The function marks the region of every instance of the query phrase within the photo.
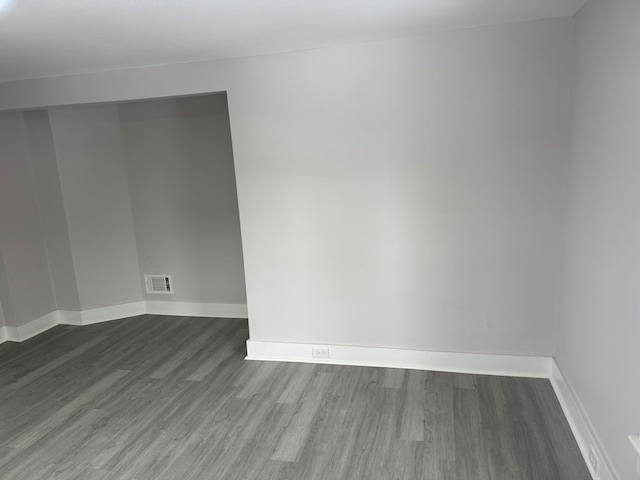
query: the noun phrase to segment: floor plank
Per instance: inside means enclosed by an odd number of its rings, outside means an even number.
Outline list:
[[[155,479],[366,480],[540,480],[588,480],[589,474],[548,380],[468,375],[380,368],[244,361],[247,321],[148,315],[84,327],[60,326],[20,344],[0,344],[0,479],[107,479],[148,480]]]

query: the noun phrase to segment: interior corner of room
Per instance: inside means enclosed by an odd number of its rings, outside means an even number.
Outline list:
[[[234,60],[198,62],[0,83],[0,341],[21,341],[61,323],[80,325],[143,314],[249,318],[249,359],[387,366],[549,378],[594,478],[608,480],[634,479],[637,456],[628,439],[640,431],[640,387],[638,286],[640,282],[640,67],[640,3],[635,0],[591,0],[574,17],[548,19]],[[171,276],[171,294],[147,293],[144,275]]]

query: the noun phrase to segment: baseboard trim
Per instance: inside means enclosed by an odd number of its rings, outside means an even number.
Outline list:
[[[78,311],[73,311],[57,310],[59,324],[65,325],[69,325],[82,326],[82,312]]]
[[[19,342],[22,341],[19,336],[18,328],[13,326],[5,326],[6,340],[7,341],[15,342]]]
[[[506,376],[541,378],[549,378],[551,373],[551,357],[458,353],[357,346],[325,345],[294,343],[267,342],[247,340],[247,360],[317,363],[426,370]],[[314,347],[330,348],[330,359],[313,358],[311,352]]]
[[[80,311],[57,310],[18,327],[4,325],[0,327],[0,344],[7,341],[22,342],[57,325],[73,325],[78,326],[94,324],[146,314],[228,318],[247,318],[247,304],[239,304],[199,303],[152,301],[140,301]]]
[[[146,313],[150,314],[165,315],[171,315],[224,318],[248,318],[247,304],[202,303],[186,302],[151,301],[146,301]]]
[[[591,474],[594,480],[619,480],[619,477],[612,466],[608,458],[602,458],[606,456],[597,437],[589,419],[572,389],[570,385],[566,380],[556,361],[552,360],[551,368],[552,368],[550,380],[563,411]],[[594,445],[597,449],[599,472],[594,472],[589,461],[589,445]]]
[[[125,318],[141,315],[146,313],[146,305],[144,301],[138,301],[129,303],[111,306],[96,308],[82,311],[81,314],[82,325],[87,325]]]
[[[0,343],[7,341],[21,342],[40,334],[59,324],[57,310],[17,327],[13,326],[2,326],[3,334],[0,334]]]

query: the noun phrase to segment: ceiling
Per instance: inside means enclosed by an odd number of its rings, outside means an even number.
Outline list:
[[[413,35],[434,30],[464,28],[573,15],[587,0],[0,0],[0,81],[34,78],[199,60],[259,55]]]

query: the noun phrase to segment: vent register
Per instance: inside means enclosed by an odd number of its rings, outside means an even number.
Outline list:
[[[171,275],[144,275],[145,285],[146,289],[146,293],[151,294],[173,294],[173,287]]]

